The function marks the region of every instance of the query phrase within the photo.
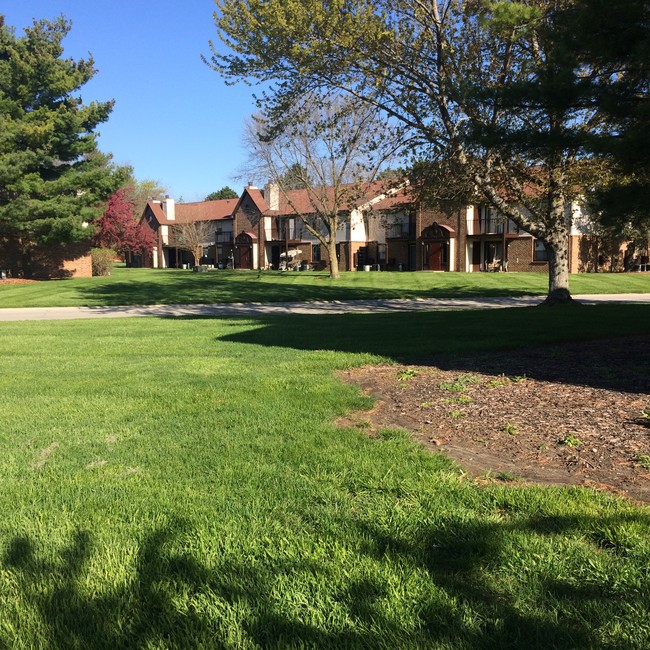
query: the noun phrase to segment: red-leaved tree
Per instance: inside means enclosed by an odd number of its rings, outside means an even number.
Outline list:
[[[135,213],[134,203],[129,196],[128,188],[122,188],[113,194],[102,217],[97,223],[97,231],[94,239],[97,246],[114,249],[118,254],[123,256],[128,253],[144,254],[152,249],[155,243],[155,236],[151,229],[140,223]]]

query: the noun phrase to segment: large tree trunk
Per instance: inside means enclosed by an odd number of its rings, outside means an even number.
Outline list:
[[[568,303],[572,301],[569,289],[569,238],[566,228],[558,228],[558,231],[545,242],[548,253],[549,275],[549,288],[547,297],[543,304],[550,305]]]
[[[325,228],[327,231],[327,237],[314,226],[307,221],[304,217],[301,217],[306,228],[320,243],[320,245],[328,251],[330,270],[330,278],[335,279],[340,279],[338,258],[336,252],[336,235],[338,228],[338,218],[330,216],[327,220],[323,220]]]
[[[336,252],[336,238],[331,236],[327,244],[329,258],[330,268],[330,278],[335,279],[340,279],[339,264]]]
[[[550,160],[549,167],[549,176],[550,180],[549,193],[550,203],[549,226],[545,242],[548,252],[549,276],[549,290],[544,304],[549,305],[568,303],[572,301],[569,289],[569,226],[565,216],[568,205],[563,190],[565,181],[559,156],[553,155]]]

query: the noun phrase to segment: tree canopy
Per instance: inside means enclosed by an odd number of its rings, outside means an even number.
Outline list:
[[[129,169],[129,176],[125,185],[129,200],[133,203],[134,209],[134,213],[138,218],[142,215],[148,201],[169,194],[169,190],[158,181],[150,179],[139,180],[135,177],[133,169]]]
[[[313,93],[303,97],[301,102],[292,108],[290,117],[282,129],[277,129],[273,121],[264,114],[254,116],[249,122],[245,137],[249,155],[249,171],[255,176],[269,179],[295,215],[328,252],[329,269],[331,278],[339,278],[338,262],[336,250],[337,233],[353,209],[367,202],[369,185],[392,155],[399,139],[399,133],[386,127],[376,108],[350,96],[324,95]],[[295,190],[303,190],[308,199],[308,207],[295,199]]]
[[[194,264],[198,266],[201,262],[203,254],[204,248],[213,244],[215,240],[216,227],[213,221],[195,221],[174,225],[171,230],[173,245],[183,250],[189,251],[194,256]]]
[[[259,81],[269,87],[258,99],[281,129],[292,115],[290,108],[315,89],[341,89],[381,109],[389,118],[402,124],[410,134],[409,147],[421,161],[453,160],[454,168],[470,182],[482,199],[546,244],[549,258],[549,301],[570,299],[568,283],[568,238],[571,211],[585,166],[582,161],[587,154],[585,134],[597,133],[603,123],[599,105],[577,101],[592,68],[555,35],[557,18],[574,6],[574,0],[503,2],[473,0],[315,0],[218,0],[214,23],[227,51],[212,44],[211,65],[229,80]]]
[[[142,254],[146,251],[150,251],[156,243],[154,234],[152,230],[140,222],[138,212],[133,200],[133,193],[131,187],[124,187],[115,192],[109,200],[106,210],[97,223],[97,228],[94,238],[96,245],[112,249],[121,255],[132,253]]]
[[[216,191],[209,194],[205,197],[204,201],[220,200],[225,199],[237,199],[239,195],[231,188],[228,186],[224,186],[224,187]]]
[[[37,20],[18,37],[10,26],[0,25],[0,188],[0,237],[17,240],[27,257],[31,246],[50,243],[70,243],[90,238],[87,225],[101,216],[104,203],[125,179],[125,174],[112,165],[108,156],[98,152],[95,129],[108,118],[113,106],[113,101],[83,103],[77,91],[96,74],[92,57],[77,61],[63,57],[63,41],[72,24],[62,17],[55,20]]]
[[[609,174],[593,185],[594,191],[592,196],[606,226],[633,227],[650,230],[650,214],[647,208],[647,202],[650,195],[650,34],[650,4],[645,0],[579,0],[559,17],[557,34],[576,54],[578,61],[593,71],[583,89],[584,101],[598,104],[604,123],[599,131],[591,134],[587,144],[592,153],[612,163]]]

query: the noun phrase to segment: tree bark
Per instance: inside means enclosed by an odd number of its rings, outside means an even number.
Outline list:
[[[330,215],[324,223],[328,233],[328,238],[321,233],[312,225],[308,221],[306,217],[300,216],[306,228],[320,243],[323,247],[327,249],[330,263],[330,277],[333,279],[340,279],[338,259],[336,253],[336,234],[338,230],[338,216],[333,217]]]
[[[330,236],[327,246],[328,250],[330,267],[330,277],[333,279],[340,279],[339,264],[338,259],[336,253],[336,238]]]
[[[548,294],[543,304],[547,305],[566,304],[573,301],[569,289],[569,239],[566,228],[562,228],[560,232],[549,238],[546,244],[548,254],[549,276],[549,287]]]

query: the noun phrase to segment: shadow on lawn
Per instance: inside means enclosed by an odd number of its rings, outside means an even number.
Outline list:
[[[259,327],[224,335],[220,340],[259,345],[284,347],[302,350],[332,350],[355,353],[370,353],[404,363],[433,364],[446,369],[485,371],[512,376],[523,375],[535,379],[633,392],[650,392],[650,377],[647,372],[650,355],[650,307],[643,305],[599,305],[548,309],[539,307],[472,311],[357,314],[322,316],[294,315],[290,317],[270,317],[255,319]],[[588,358],[575,341],[578,337],[580,342],[593,341],[593,354]],[[598,340],[618,338],[618,344],[605,340],[599,349]],[[626,344],[625,336],[635,337]]]
[[[634,562],[626,556],[626,549],[613,546],[607,534],[628,523],[649,526],[648,515],[642,512],[605,518],[563,517],[531,518],[517,524],[449,521],[414,533],[416,539],[406,541],[370,522],[342,522],[357,535],[361,553],[380,569],[360,571],[345,584],[336,571],[339,567],[301,560],[276,561],[261,557],[225,562],[214,568],[205,566],[189,552],[169,550],[193,532],[181,523],[151,532],[140,544],[135,578],[120,586],[97,584],[90,593],[81,586],[94,579],[86,577],[93,552],[92,536],[79,530],[57,558],[49,561],[38,558],[35,542],[23,536],[12,540],[2,560],[25,605],[39,618],[51,648],[232,647],[255,644],[259,647],[372,648],[422,647],[473,648],[558,648],[599,647],[598,630],[616,619],[619,630],[637,636],[638,645],[619,638],[611,647],[644,647],[648,631],[643,619],[649,597],[648,584],[639,580],[640,567],[613,578],[589,565],[589,554],[568,560],[568,573],[561,577],[551,561],[529,567],[528,575],[507,577],[512,553],[518,553],[511,537],[522,532],[546,537],[574,535],[593,544],[595,553],[620,555],[620,563]],[[382,576],[386,571],[400,574],[405,582],[412,569],[425,572],[432,584],[420,601],[411,605],[413,618],[406,624],[390,614],[390,588]],[[332,629],[327,603],[336,602],[338,619],[349,622],[344,629]],[[314,598],[326,598],[315,613],[304,578],[315,588]],[[509,593],[498,590],[489,577],[498,574],[509,587]],[[318,544],[340,544],[340,539],[325,535]],[[286,587],[296,592],[278,594],[278,575]],[[21,640],[29,646],[28,630],[21,629]],[[318,627],[308,622],[310,615],[323,622]],[[286,596],[293,606],[282,608],[281,601]]]
[[[425,567],[434,584],[448,595],[446,609],[439,602],[429,603],[421,618],[429,639],[452,647],[493,648],[602,648],[597,629],[617,619],[623,629],[636,623],[627,617],[633,612],[637,625],[644,619],[650,585],[627,573],[629,584],[622,584],[604,571],[598,573],[586,554],[580,561],[569,560],[564,569],[556,567],[554,562],[541,560],[536,568],[530,564],[528,576],[532,583],[527,585],[523,576],[512,575],[512,561],[519,562],[516,538],[522,534],[535,534],[547,537],[587,539],[596,554],[606,551],[625,562],[624,557],[631,549],[612,541],[620,527],[634,522],[649,530],[650,515],[640,512],[636,514],[607,517],[563,516],[533,516],[526,520],[509,523],[451,521],[439,526],[419,531],[419,542],[413,543],[385,533],[372,523],[364,527],[364,538],[371,540],[372,546],[367,552],[376,557]],[[610,647],[644,647],[648,640],[647,628],[639,645],[620,639]],[[492,576],[497,575],[510,587],[510,594],[498,589]],[[530,589],[528,601],[515,606],[513,596],[526,598],[525,592]],[[475,623],[471,628],[464,622],[473,619]],[[559,557],[560,565],[567,557]]]
[[[273,302],[359,300],[420,297],[424,298],[485,297],[540,295],[537,291],[492,287],[474,287],[461,284],[451,286],[433,287],[427,290],[352,286],[339,284],[330,285],[328,276],[313,274],[314,284],[279,282],[273,282],[273,276],[254,272],[230,272],[218,271],[206,274],[170,271],[161,271],[160,281],[129,280],[89,284],[75,289],[87,304],[99,304],[109,306],[147,304],[197,304],[259,302],[268,301]],[[313,276],[308,273],[300,273],[298,280]]]

